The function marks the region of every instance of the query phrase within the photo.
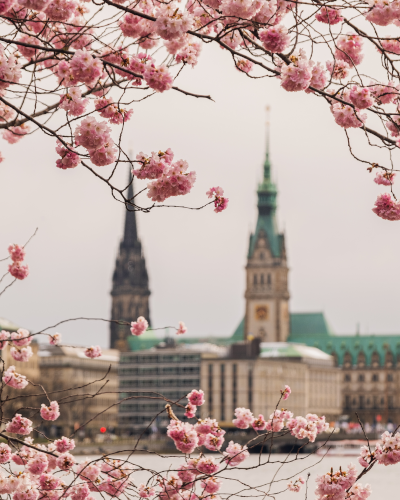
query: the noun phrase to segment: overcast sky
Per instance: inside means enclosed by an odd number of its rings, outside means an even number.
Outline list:
[[[194,207],[206,202],[205,192],[210,186],[221,185],[230,199],[229,210],[216,215],[211,207],[198,211],[178,209],[157,209],[148,214],[138,213],[139,231],[146,257],[151,289],[151,319],[154,326],[175,325],[182,319],[188,325],[190,335],[231,335],[244,313],[245,265],[249,234],[256,224],[256,186],[261,177],[265,148],[265,105],[271,105],[271,152],[274,178],[278,186],[278,219],[280,229],[285,232],[290,272],[291,311],[323,311],[335,333],[353,333],[358,322],[362,333],[400,333],[399,280],[400,223],[380,220],[371,210],[377,195],[385,189],[373,184],[373,175],[350,156],[343,131],[335,123],[325,103],[311,95],[284,92],[276,79],[250,80],[233,67],[229,56],[218,48],[206,47],[196,70],[188,70],[179,81],[179,86],[193,92],[211,94],[215,102],[188,97],[173,90],[132,106],[135,112],[125,131],[125,148],[148,153],[170,147],[197,172],[197,181],[191,194],[171,201]],[[11,242],[24,243],[37,226],[39,232],[26,251],[31,273],[27,281],[19,282],[0,297],[0,315],[34,331],[64,319],[81,316],[109,318],[111,281],[117,249],[123,230],[124,208],[113,199],[107,187],[82,167],[69,171],[57,170],[54,140],[38,133],[13,146],[1,142],[0,148],[6,159],[0,166],[2,225],[0,236],[1,258]],[[69,323],[58,328],[67,343],[108,345],[108,326],[104,323]],[[362,133],[354,131],[355,151],[365,156],[372,155],[360,140]],[[145,195],[141,195],[145,207],[148,203]]]

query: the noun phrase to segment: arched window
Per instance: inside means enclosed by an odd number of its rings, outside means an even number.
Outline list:
[[[357,358],[357,364],[358,368],[362,368],[365,367],[366,360],[366,356],[365,356],[364,352],[360,351]]]
[[[379,355],[376,351],[372,354],[371,361],[371,365],[373,368],[377,368],[378,367],[380,363]]]
[[[352,365],[352,357],[350,353],[348,352],[347,351],[344,355],[343,364],[344,368],[350,368]]]

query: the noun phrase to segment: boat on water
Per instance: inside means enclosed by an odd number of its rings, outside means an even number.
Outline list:
[[[332,441],[327,443],[316,451],[316,454],[322,456],[326,455],[331,456],[360,456],[360,447],[367,445],[367,441],[358,439],[353,440],[349,439],[344,440]],[[369,442],[372,450],[374,449],[377,442],[377,440],[370,440]]]

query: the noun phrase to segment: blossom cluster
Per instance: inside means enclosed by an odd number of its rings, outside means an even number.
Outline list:
[[[19,280],[25,279],[29,274],[29,270],[28,265],[23,264],[25,256],[25,249],[18,244],[14,244],[9,246],[8,251],[12,261],[8,268],[8,272],[15,278]]]

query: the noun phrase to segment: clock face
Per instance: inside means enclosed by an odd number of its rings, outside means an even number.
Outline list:
[[[255,309],[255,316],[257,320],[266,320],[268,317],[268,306],[266,305],[257,305]]]

